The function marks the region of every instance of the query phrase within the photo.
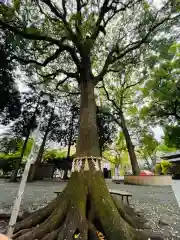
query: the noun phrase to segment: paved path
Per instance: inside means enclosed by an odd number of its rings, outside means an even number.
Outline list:
[[[179,206],[180,208],[180,180],[173,180],[172,183],[172,188],[174,192],[175,196]]]

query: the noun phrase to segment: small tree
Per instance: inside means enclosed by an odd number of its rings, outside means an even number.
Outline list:
[[[152,132],[144,131],[143,131],[140,137],[138,146],[136,150],[137,152],[140,156],[142,160],[144,160],[147,166],[150,171],[153,171],[156,164],[158,149],[159,144],[157,140],[154,137]]]
[[[131,117],[136,118],[137,116],[137,105],[139,101],[137,96],[136,98],[136,93],[138,90],[139,85],[143,82],[144,78],[144,74],[139,73],[137,69],[136,70],[137,73],[135,75],[135,68],[131,67],[124,67],[124,69],[116,73],[116,70],[113,75],[106,79],[106,83],[103,84],[103,88],[110,105],[109,107],[111,110],[109,111],[112,118],[117,125],[121,128],[125,138],[127,149],[129,154],[130,162],[131,160],[132,171],[134,175],[139,175],[139,167],[136,155],[135,149],[130,132],[130,127],[128,123],[127,116],[130,111],[131,113]],[[113,78],[114,81],[110,82],[109,78]],[[110,96],[109,92],[114,93]],[[141,77],[138,75],[143,75]]]
[[[115,144],[110,147],[105,151],[103,155],[105,158],[106,159],[115,166],[115,176],[120,174],[124,175],[124,168],[126,168],[129,164],[130,166],[128,155],[128,153],[124,136],[122,132],[121,131],[119,135],[116,139]]]

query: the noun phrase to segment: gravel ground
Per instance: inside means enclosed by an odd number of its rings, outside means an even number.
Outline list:
[[[119,189],[128,191],[133,195],[131,203],[135,209],[143,211],[144,215],[149,221],[149,225],[157,235],[163,236],[164,239],[173,240],[180,240],[180,209],[178,204],[171,186],[137,186],[129,185],[117,184]]]
[[[158,233],[160,236],[164,236],[164,239],[173,240],[180,240],[180,210],[176,200],[171,186],[160,186],[162,187],[154,186],[136,186],[119,184],[115,184],[111,182],[108,182],[108,187],[112,189],[116,189],[125,190],[132,193],[133,197],[131,203],[136,209],[144,212],[145,217],[149,220],[149,224],[154,232]],[[31,211],[36,209],[46,204],[55,197],[54,191],[65,188],[66,183],[60,182],[49,182],[44,182],[29,183],[26,189],[24,197],[21,208],[21,211]],[[10,213],[12,204],[17,192],[18,184],[14,183],[6,183],[0,179],[0,213]],[[0,232],[4,231],[3,221],[0,224],[1,225]]]

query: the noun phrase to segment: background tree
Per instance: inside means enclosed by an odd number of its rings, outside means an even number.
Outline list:
[[[12,49],[7,39],[8,37],[8,32],[6,31],[0,33],[1,38],[0,49],[1,60],[0,65],[0,117],[0,122],[4,124],[5,122],[5,124],[9,123],[10,120],[13,120],[17,118],[20,114],[21,110],[20,93],[16,84],[14,75],[13,70],[15,70],[15,66],[11,62],[10,58],[12,54]]]
[[[0,152],[0,168],[3,172],[3,174],[8,174],[14,170],[16,165],[16,162],[20,157],[21,152],[24,144],[24,140],[19,138],[19,139],[12,137],[8,139],[6,139],[6,143],[8,143],[9,144],[5,145],[9,147],[5,148],[2,149],[2,152]],[[24,153],[24,157],[23,160],[20,165],[18,170],[22,170],[24,168],[25,164],[26,161],[29,154],[30,153],[33,142],[33,139],[29,139],[26,149]],[[4,146],[4,141],[3,144]],[[5,149],[5,151],[3,150]]]
[[[124,239],[147,239],[142,232],[137,232],[135,222],[125,213],[120,204],[119,211],[117,205],[109,193],[98,167],[98,160],[100,156],[99,142],[96,121],[96,107],[94,89],[98,82],[102,81],[107,72],[110,72],[115,64],[122,65],[126,55],[130,58],[135,54],[139,54],[145,49],[145,45],[164,27],[178,19],[177,14],[171,16],[171,1],[165,1],[165,5],[158,9],[147,2],[142,0],[122,2],[112,1],[63,1],[61,6],[49,1],[30,2],[29,6],[27,1],[25,8],[22,2],[21,9],[15,5],[13,10],[18,12],[18,17],[13,15],[14,18],[12,22],[7,21],[7,12],[5,7],[1,12],[0,25],[4,28],[9,30],[30,42],[30,51],[26,50],[26,54],[22,52],[21,57],[17,56],[15,58],[25,63],[39,66],[43,72],[54,75],[63,74],[69,78],[75,79],[78,84],[81,93],[80,104],[80,119],[79,124],[78,139],[76,147],[76,157],[85,159],[93,157],[96,162],[95,166],[89,159],[89,172],[87,164],[85,169],[85,160],[83,160],[83,166],[80,172],[77,171],[73,172],[67,186],[59,198],[50,203],[46,208],[41,210],[22,222],[18,223],[15,228],[15,232],[19,232],[18,239],[41,239],[48,234],[48,238],[61,239],[65,238],[69,240],[74,238],[74,234],[78,233],[80,239],[96,239],[96,228],[102,232],[108,240],[121,238]],[[23,229],[29,229],[24,234]],[[78,188],[73,187],[75,182]],[[43,14],[43,18],[38,18]],[[128,29],[130,34],[126,34]]]
[[[173,148],[180,149],[180,129],[179,125],[174,126],[168,125],[167,125],[164,130],[164,139],[165,145],[166,145],[171,148]]]
[[[104,156],[106,160],[107,160],[114,165],[115,169],[114,176],[124,175],[125,171],[126,168],[130,165],[126,143],[124,136],[122,132],[120,132],[117,138],[116,137],[115,143],[110,146],[103,154],[103,158]]]
[[[113,124],[111,116],[107,115],[105,112],[105,110],[102,106],[100,107],[97,106],[97,124],[99,139],[100,153],[102,157],[103,150],[104,152],[113,141],[115,136],[116,129],[115,124]]]
[[[136,149],[137,153],[139,153],[141,159],[145,161],[146,165],[150,171],[153,171],[156,164],[158,149],[159,144],[157,140],[154,138],[154,134],[151,132],[143,132],[140,139],[139,140],[138,148]]]
[[[166,47],[166,54],[161,52],[158,54],[150,56],[149,61],[149,76],[144,89],[142,89],[143,95],[148,103],[148,106],[145,106],[142,111],[142,114],[149,116],[155,121],[162,124],[168,123],[172,123],[179,120],[179,115],[179,83],[180,85],[179,78],[179,64],[180,60],[179,53],[180,48],[179,44],[175,44]]]
[[[135,151],[135,147],[130,132],[130,125],[128,122],[131,120],[127,120],[130,111],[133,120],[136,120],[133,118],[138,118],[138,110],[137,106],[138,102],[140,103],[139,95],[135,93],[137,93],[139,86],[143,83],[144,77],[144,73],[139,73],[137,69],[135,75],[135,69],[132,65],[131,67],[124,67],[124,70],[121,72],[115,73],[109,77],[113,77],[113,81],[109,81],[109,78],[106,79],[106,83],[103,84],[103,88],[105,92],[107,98],[110,103],[110,114],[112,118],[118,125],[122,130],[125,138],[128,151],[131,163],[132,169],[134,175],[138,175],[140,170],[139,169],[138,163]],[[110,91],[114,93],[111,97],[109,94]]]
[[[155,125],[161,125],[164,131],[165,137],[164,135],[165,144],[170,147],[179,148],[178,144],[179,132],[179,99],[180,95],[179,88],[179,64],[180,60],[179,55],[180,47],[178,43],[174,43],[168,42],[164,47],[163,51],[160,51],[155,54],[150,56],[148,60],[149,70],[149,76],[144,89],[142,89],[143,96],[147,104],[142,108],[141,113],[141,117],[146,119]]]
[[[30,99],[28,94],[28,97],[26,92],[25,95],[25,99],[23,99],[24,101],[22,112],[20,117],[13,126],[13,130],[19,135],[22,137],[26,137],[25,138],[21,152],[20,157],[16,159],[16,163],[15,168],[12,173],[10,180],[11,182],[15,182],[17,177],[18,171],[20,167],[21,162],[25,153],[28,141],[32,132],[36,127],[36,115],[38,111],[40,96],[38,98],[35,109],[32,108],[33,100],[35,100],[34,96],[31,96]]]

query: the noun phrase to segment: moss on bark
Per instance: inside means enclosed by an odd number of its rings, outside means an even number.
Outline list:
[[[79,240],[98,240],[96,230],[102,232],[107,240],[117,240],[121,239],[126,240],[147,240],[148,236],[141,232],[138,232],[130,220],[132,216],[129,215],[123,206],[119,205],[114,201],[107,188],[104,180],[99,172],[92,171],[90,172],[74,172],[71,177],[63,193],[46,207],[36,212],[21,222],[17,223],[13,239],[18,240],[27,240],[38,239],[47,240],[45,239],[54,240],[56,239],[61,240],[73,240],[76,233]]]

